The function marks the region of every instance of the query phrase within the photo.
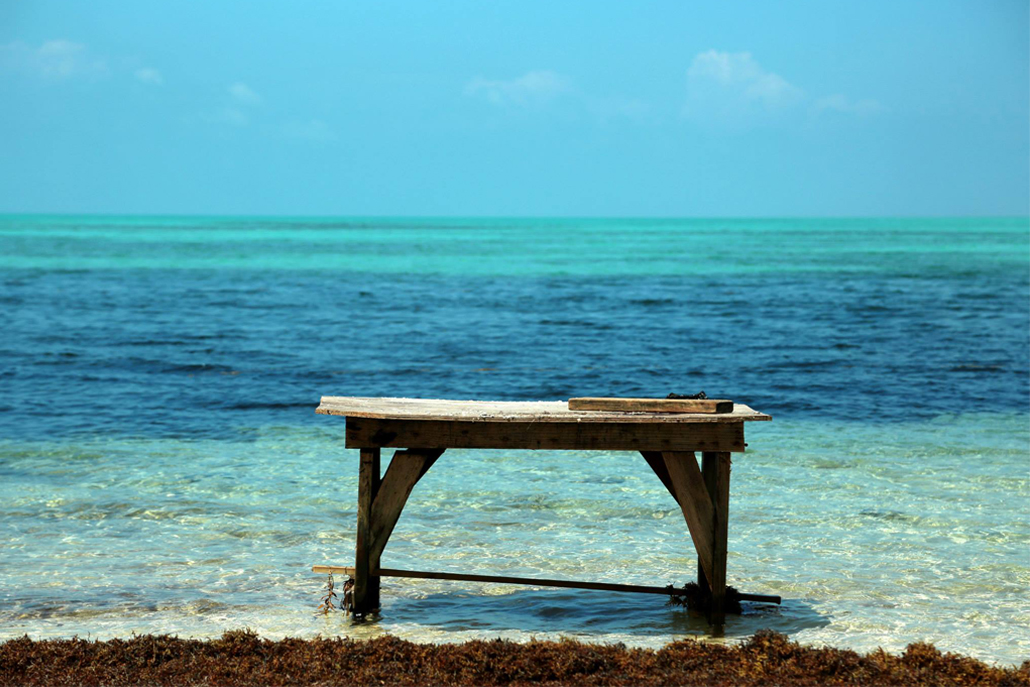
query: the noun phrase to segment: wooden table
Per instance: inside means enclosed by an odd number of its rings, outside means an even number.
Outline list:
[[[501,402],[323,396],[316,413],[346,417],[346,447],[360,450],[355,566],[351,567],[315,566],[314,571],[353,573],[355,613],[363,614],[379,608],[381,555],[414,486],[448,448],[477,449],[638,451],[680,506],[697,553],[699,583],[709,587],[713,601],[709,622],[723,624],[726,580],[727,527],[731,453],[745,451],[744,422],[772,419],[744,405],[736,403],[732,412],[719,414],[581,411],[570,411],[566,402]],[[381,471],[380,456],[383,448],[397,448],[384,475]],[[402,576],[472,579],[476,576],[410,573]],[[623,586],[570,582],[559,585],[602,589]],[[486,581],[544,583],[548,582],[516,578],[484,577]],[[638,592],[661,588],[635,588]],[[695,452],[702,455],[699,467]]]

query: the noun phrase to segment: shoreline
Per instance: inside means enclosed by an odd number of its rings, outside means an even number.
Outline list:
[[[0,685],[172,685],[305,685],[328,684],[436,685],[899,685],[1030,685],[1030,659],[1018,667],[998,667],[970,657],[941,651],[926,643],[912,643],[900,655],[878,650],[866,654],[828,647],[805,647],[778,633],[763,631],[733,646],[687,639],[673,642],[657,650],[626,647],[620,644],[590,644],[573,640],[516,642],[505,640],[475,640],[457,644],[420,644],[388,636],[367,640],[332,638],[266,640],[250,630],[233,630],[214,640],[183,639],[165,635],[144,635],[112,640],[61,639],[33,640],[27,636],[0,642]]]

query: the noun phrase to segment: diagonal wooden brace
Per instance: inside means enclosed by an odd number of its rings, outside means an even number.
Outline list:
[[[695,547],[702,568],[709,581],[713,576],[715,515],[712,501],[705,486],[704,479],[693,452],[662,452],[663,462],[670,481],[670,489],[679,504]]]
[[[703,464],[700,469],[693,452],[658,452],[642,451],[642,455],[680,506],[697,553],[699,566],[698,583],[711,592],[712,602],[708,617],[711,623],[718,625],[724,623],[724,609],[730,465],[730,454],[723,452],[703,452]]]
[[[652,469],[672,496],[678,503],[678,498],[672,485],[670,476],[665,466],[663,455],[660,451],[641,451],[642,456]]]
[[[414,486],[443,453],[444,449],[409,449],[395,452],[383,478],[371,507],[371,518],[369,555],[370,569],[374,570],[379,567],[381,555],[395,527],[404,506]]]

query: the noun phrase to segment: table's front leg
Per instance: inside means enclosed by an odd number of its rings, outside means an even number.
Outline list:
[[[360,452],[356,540],[354,599],[354,613],[360,615],[376,611],[379,606],[380,576],[371,576],[370,571],[372,540],[372,506],[380,486],[381,474],[380,455],[382,451],[378,448],[362,448]]]

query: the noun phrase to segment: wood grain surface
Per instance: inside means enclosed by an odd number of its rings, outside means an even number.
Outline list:
[[[353,417],[405,420],[450,420],[468,422],[536,422],[543,421],[555,423],[604,423],[608,422],[657,424],[666,423],[736,423],[744,421],[766,421],[772,419],[769,415],[758,412],[741,403],[735,403],[731,413],[692,413],[624,412],[570,410],[567,401],[549,401],[517,402],[369,397],[347,397],[323,396],[316,412],[320,414]]]

